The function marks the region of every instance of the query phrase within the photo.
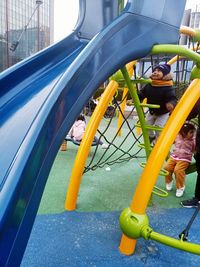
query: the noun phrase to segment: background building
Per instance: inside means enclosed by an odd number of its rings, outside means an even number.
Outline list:
[[[41,1],[29,0],[0,0],[0,71],[5,69],[27,57],[48,46],[53,42],[53,23],[54,19],[53,14],[54,4],[54,0],[45,0]]]
[[[200,28],[200,12],[196,12],[198,11],[194,12],[191,12],[190,20],[190,24],[189,24],[191,28]]]
[[[189,10],[185,10],[184,15],[182,21],[182,25],[186,26],[190,26],[190,25],[191,9],[187,9]],[[188,41],[188,39],[186,35],[181,35],[180,42],[181,45],[186,45]]]
[[[193,67],[194,62],[184,58],[178,60],[177,64],[173,64],[172,67],[172,72],[174,75],[174,79],[175,83],[179,84],[181,81],[183,85],[187,82],[186,87],[184,85],[182,90],[186,90],[185,89],[190,80],[190,74]],[[140,77],[145,75],[148,77],[152,70],[152,66],[156,66],[157,64],[166,62],[170,60],[171,56],[167,55],[162,56],[160,55],[156,57],[147,57],[140,60],[139,69],[138,73]],[[192,28],[195,29],[199,29],[200,31],[200,5],[196,5],[195,9],[194,10],[190,9],[185,10],[182,20],[181,26],[182,25],[187,26]],[[179,41],[179,44],[187,47],[191,46],[190,47],[194,45],[193,42],[192,38],[188,37],[185,35],[181,34],[181,37]],[[147,70],[146,74],[143,70]],[[179,88],[176,90],[179,91]]]
[[[185,10],[184,15],[182,21],[182,25],[190,27],[194,29],[200,29],[200,6],[196,5],[196,6],[195,10],[190,10],[192,9]],[[183,45],[187,45],[189,41],[189,38],[184,37],[186,36],[181,36],[181,39],[180,44]]]

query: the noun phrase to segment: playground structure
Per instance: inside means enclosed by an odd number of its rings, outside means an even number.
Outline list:
[[[89,30],[90,21],[88,17],[83,17],[93,8],[91,0],[80,1],[80,15],[75,31],[65,39],[16,65],[1,74],[1,95],[0,104],[2,116],[0,120],[2,128],[0,142],[1,151],[7,151],[1,161],[0,222],[0,266],[19,265],[28,239],[50,169],[60,145],[65,135],[69,130],[77,116],[81,111],[98,86],[119,69],[121,69],[128,88],[136,106],[143,133],[145,147],[148,160],[141,177],[130,208],[122,213],[120,220],[121,227],[124,232],[120,246],[120,251],[125,254],[132,254],[136,243],[135,239],[141,236],[154,239],[163,243],[195,253],[199,253],[199,245],[176,241],[157,234],[149,228],[145,210],[158,174],[175,137],[200,95],[197,89],[200,85],[198,69],[200,58],[198,54],[176,45],[179,35],[179,28],[183,11],[185,6],[185,1],[129,0],[123,12],[117,17],[119,1],[98,1],[101,7],[104,20],[98,19],[95,29]],[[150,54],[158,54],[160,53],[175,54],[188,57],[198,63],[191,76],[194,80],[187,90],[171,116],[159,139],[151,153],[148,149],[150,145],[146,131],[144,117],[139,108],[140,104],[125,67],[127,63]],[[111,81],[109,85],[110,96],[106,99],[101,99],[104,109],[97,119],[98,123],[110,100],[117,88],[117,82]],[[151,5],[158,5],[157,14],[151,14]],[[82,153],[86,153],[93,139],[91,139]],[[108,17],[104,16],[105,7],[109,9]],[[14,136],[13,129],[20,129]],[[151,179],[145,179],[151,172]],[[7,149],[8,141],[12,145]],[[92,36],[99,32],[91,41]],[[139,222],[133,225],[133,221]],[[132,230],[137,228],[136,233]]]
[[[91,118],[85,135],[78,151],[71,177],[68,190],[65,206],[67,210],[74,210],[75,208],[82,176],[87,157],[88,156],[92,141],[98,128],[99,124],[102,119],[108,104],[118,88],[118,84],[111,80],[102,98],[94,112]],[[148,219],[146,215],[135,214],[131,209],[126,209],[122,214],[120,219],[122,228],[128,236],[139,238],[139,232],[144,238],[149,239],[150,237],[150,233],[153,233],[151,238],[177,248],[199,254],[199,245],[189,243],[163,236],[157,233],[154,234],[152,229],[148,225]],[[132,95],[133,100],[140,118],[141,126],[143,129],[143,136],[146,136],[147,143],[144,146],[147,159],[150,155],[152,148],[150,145],[148,137],[148,129],[153,128],[146,125],[143,111],[140,108],[147,107],[153,106],[146,104],[144,105],[140,103],[136,93],[136,91],[131,82],[127,70],[132,74],[130,70],[136,62],[127,65],[126,69],[122,69],[126,82]],[[179,112],[182,112],[183,119],[180,123],[181,127],[190,112],[187,112],[185,117],[182,106],[191,93],[194,97],[194,103],[188,106],[191,109],[199,95],[197,92],[198,90],[199,82],[197,84],[188,88],[179,108]],[[161,50],[162,53],[170,51],[172,47],[174,54],[179,54],[188,58],[198,61],[198,55],[184,48],[177,47],[177,52],[175,47],[169,45],[164,47],[165,51]],[[172,141],[168,147],[165,142],[160,146],[164,148],[164,159],[160,157],[156,163],[157,167],[159,163],[162,166],[178,132],[174,135],[171,134],[171,130],[167,129],[165,135],[165,139],[169,131],[168,142]],[[127,241],[125,236],[123,236],[121,246],[120,248],[122,253],[128,254],[132,254],[134,249],[129,247],[130,243]],[[188,34],[189,29],[184,27],[179,30],[184,34]],[[168,61],[168,65],[177,61],[177,56]],[[166,175],[160,167],[159,172],[156,176],[156,180],[159,174]],[[146,177],[141,188],[146,188]],[[138,194],[147,196],[142,191]],[[147,208],[147,204],[151,196],[147,200],[145,209]],[[141,230],[144,226],[144,235]],[[174,124],[169,120],[168,124]],[[169,136],[173,136],[171,140],[169,140]],[[137,199],[137,207],[138,205],[139,199]],[[157,50],[156,45],[153,49]],[[150,168],[153,166],[151,161]],[[189,89],[192,92],[188,93]],[[137,230],[139,226],[141,229]],[[191,75],[194,75],[193,71]],[[196,91],[196,94],[192,91]],[[153,188],[152,190],[149,192],[153,192]],[[147,230],[148,234],[145,234]],[[159,157],[161,152],[159,152]],[[142,80],[143,84],[144,80]]]

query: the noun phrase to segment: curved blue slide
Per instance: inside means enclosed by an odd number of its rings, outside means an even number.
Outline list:
[[[16,65],[7,70],[0,75],[0,149],[1,153],[0,162],[0,266],[19,266],[23,255],[50,170],[61,143],[76,118],[95,91],[110,75],[130,61],[144,57],[149,54],[154,44],[177,43],[179,36],[179,28],[186,1],[180,0],[129,0],[123,12],[102,30],[89,42],[86,19],[78,24],[75,31],[65,39]],[[103,11],[105,4],[112,6],[117,1],[97,0]],[[95,2],[92,0],[80,0],[83,9]],[[93,6],[90,14],[96,14]],[[156,11],[151,8],[157,6]]]

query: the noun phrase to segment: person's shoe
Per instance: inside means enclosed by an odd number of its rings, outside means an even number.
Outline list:
[[[181,201],[180,203],[183,207],[187,208],[191,208],[196,207],[198,206],[200,202],[199,199],[198,199],[194,197],[194,198],[187,200]]]
[[[185,190],[185,186],[181,188],[176,190],[176,197],[182,197],[184,193]]]
[[[103,143],[101,146],[102,149],[107,149],[108,148],[108,144]]]
[[[154,136],[149,136],[150,145],[155,139],[157,138]]]
[[[171,183],[166,183],[166,189],[167,191],[171,191],[173,187],[173,181],[169,182]]]
[[[67,149],[67,141],[64,140],[60,147],[60,151],[66,151]]]

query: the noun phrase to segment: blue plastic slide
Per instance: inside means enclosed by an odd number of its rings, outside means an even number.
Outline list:
[[[61,143],[74,121],[96,89],[112,74],[124,65],[132,60],[144,57],[149,53],[154,44],[177,43],[179,36],[179,28],[185,5],[185,0],[129,0],[123,13],[115,19],[114,11],[117,1],[97,0],[95,6],[93,0],[80,0],[80,11],[79,22],[74,32],[64,40],[52,46],[8,69],[0,75],[0,149],[1,153],[0,162],[0,266],[18,266],[23,255],[50,170]],[[94,28],[95,22],[99,33],[89,42],[89,38],[98,32]],[[108,25],[101,30],[101,26]],[[92,17],[94,25],[90,22]]]

